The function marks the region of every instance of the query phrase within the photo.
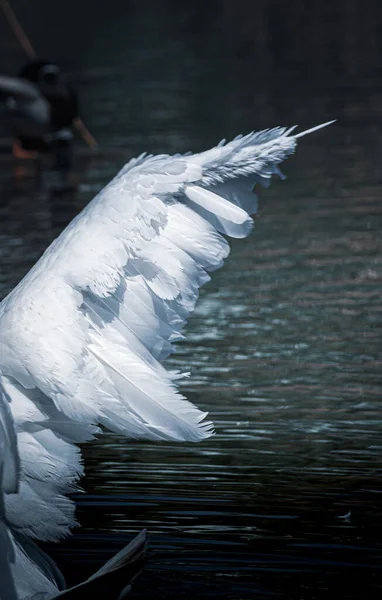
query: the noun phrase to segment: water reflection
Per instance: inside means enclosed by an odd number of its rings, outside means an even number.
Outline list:
[[[86,29],[88,2],[80,4],[73,30],[73,46],[69,49],[63,36],[39,29],[38,20],[31,22],[31,30],[41,41],[41,49],[54,48],[57,56],[65,53],[82,96],[86,120],[102,147],[101,156],[91,157],[78,145],[77,193],[58,198],[41,190],[31,176],[15,181],[8,161],[0,174],[0,296],[9,291],[68,222],[116,172],[129,156],[147,150],[154,152],[197,151],[240,132],[281,124],[310,125],[338,117],[337,125],[302,141],[300,151],[284,167],[289,179],[261,192],[260,215],[251,239],[235,241],[225,267],[205,288],[187,330],[188,338],[167,364],[193,373],[191,378],[182,382],[182,391],[195,403],[210,412],[218,435],[203,445],[134,444],[110,434],[84,448],[87,470],[86,495],[78,495],[78,518],[84,527],[53,552],[71,582],[84,577],[145,525],[149,528],[154,555],[131,597],[188,598],[192,595],[225,598],[329,598],[339,587],[341,599],[379,597],[382,585],[381,470],[381,292],[382,282],[381,201],[381,12],[376,1],[366,11],[360,1],[307,4],[301,0],[289,5],[281,1],[193,3],[187,7],[179,3],[125,2],[110,1],[108,12],[92,4],[92,28]],[[10,67],[20,59],[16,49],[5,35]],[[51,3],[39,0],[39,5],[53,18]],[[71,0],[65,5],[68,12],[79,4]]]

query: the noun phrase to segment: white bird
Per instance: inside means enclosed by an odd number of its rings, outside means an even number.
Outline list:
[[[199,288],[211,279],[208,274],[222,266],[230,248],[222,234],[241,239],[251,232],[257,200],[252,190],[256,181],[269,182],[273,173],[281,174],[277,165],[295,150],[297,139],[330,123],[293,136],[294,129],[277,128],[238,137],[201,154],[144,156],[131,160],[55,240],[33,268],[0,305],[0,600],[52,598],[64,585],[57,569],[32,540],[55,541],[67,535],[75,524],[74,504],[68,497],[84,472],[78,444],[91,439],[100,432],[99,426],[131,438],[158,441],[198,442],[213,435],[213,426],[203,413],[179,394],[175,383],[183,374],[166,370],[161,363],[170,355],[197,300]]]

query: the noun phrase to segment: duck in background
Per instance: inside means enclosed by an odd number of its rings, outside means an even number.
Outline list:
[[[5,100],[5,110],[7,124],[14,139],[13,148],[13,153],[16,158],[49,158],[51,170],[59,173],[66,180],[72,165],[73,134],[72,128],[79,115],[79,102],[77,93],[66,83],[59,66],[52,62],[41,60],[37,60],[28,63],[20,71],[17,77],[0,76],[0,99]]]

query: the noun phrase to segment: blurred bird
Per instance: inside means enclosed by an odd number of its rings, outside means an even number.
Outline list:
[[[72,166],[72,144],[73,138],[72,127],[79,114],[79,103],[77,93],[66,83],[58,65],[47,61],[37,60],[27,64],[22,68],[17,77],[0,76],[0,97],[5,101],[6,115],[6,121],[14,138],[13,151],[15,158],[35,158],[39,155],[48,155],[54,158],[53,169],[57,171],[67,173]]]
[[[204,413],[178,393],[176,381],[187,374],[166,370],[161,363],[174,351],[173,343],[183,338],[181,331],[195,306],[201,286],[210,280],[208,273],[221,267],[230,250],[224,235],[242,239],[250,234],[258,200],[252,192],[254,182],[268,184],[273,174],[280,174],[278,165],[294,151],[298,138],[323,126],[292,136],[293,129],[278,128],[235,138],[201,154],[146,156],[131,160],[58,237],[22,281],[0,304],[0,506],[0,600],[53,597],[64,585],[57,570],[31,540],[57,541],[75,525],[74,505],[67,497],[84,471],[78,446],[101,432],[99,426],[134,439],[181,442],[198,442],[213,436],[213,426]],[[104,597],[117,600],[110,589]]]

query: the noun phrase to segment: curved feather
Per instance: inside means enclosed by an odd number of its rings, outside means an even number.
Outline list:
[[[81,456],[75,444],[92,438],[102,426],[132,438],[197,442],[213,435],[212,423],[206,420],[206,414],[187,401],[178,391],[175,381],[185,374],[167,371],[161,363],[174,350],[174,342],[183,337],[182,330],[197,301],[200,286],[210,280],[209,273],[221,267],[229,252],[229,246],[222,233],[236,238],[249,235],[257,200],[252,191],[254,183],[260,179],[266,181],[279,172],[278,164],[295,150],[296,140],[290,130],[276,129],[240,137],[198,155],[170,156],[142,156],[129,162],[52,244],[29,273],[0,305],[1,354],[0,359],[1,384],[17,435],[17,449],[21,464],[18,489],[5,488],[4,520],[10,537],[16,529],[19,537],[14,542],[18,574],[23,566],[18,592],[22,599],[28,577],[33,579],[32,553],[23,547],[22,536],[44,540],[55,540],[69,533],[75,522],[73,505],[66,497],[82,473]],[[36,556],[35,590],[59,587],[59,581]],[[7,481],[12,482],[12,449],[14,445],[10,437],[3,447],[3,456],[7,456]]]

